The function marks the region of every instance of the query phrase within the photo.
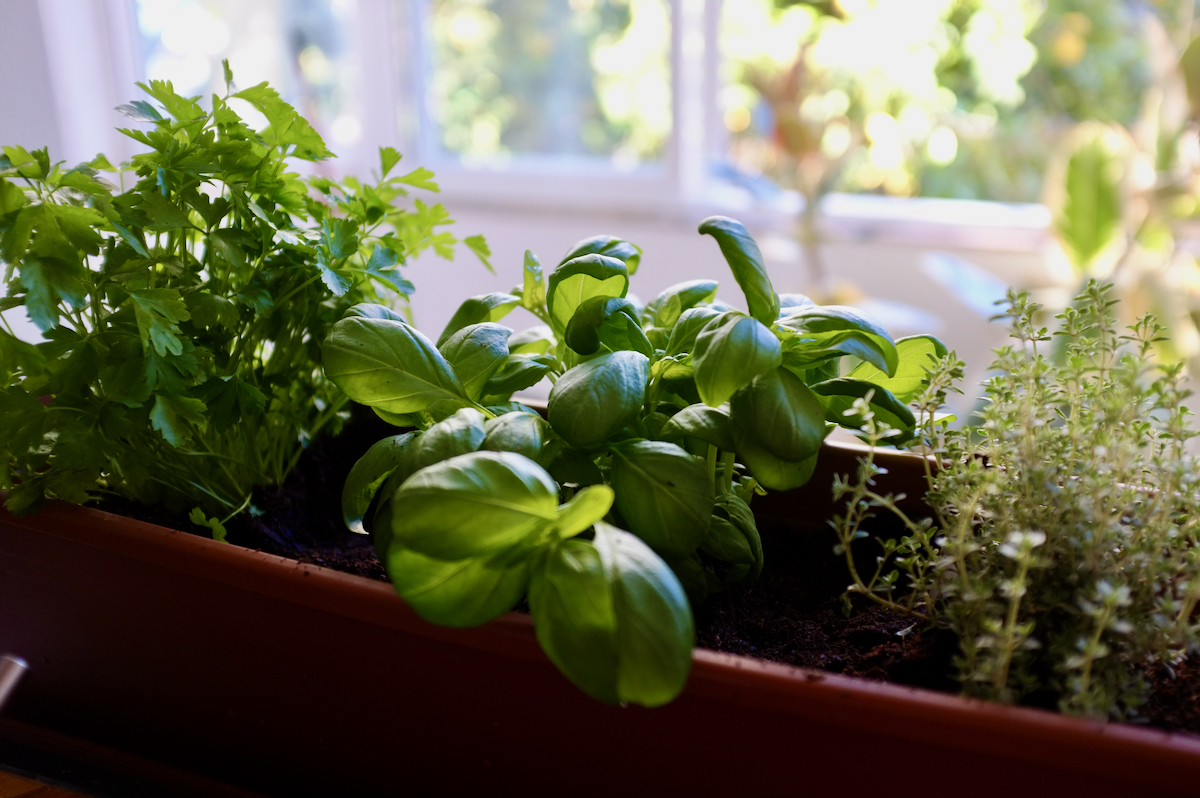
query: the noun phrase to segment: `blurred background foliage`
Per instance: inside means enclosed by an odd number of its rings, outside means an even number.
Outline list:
[[[835,190],[1007,201],[1039,201],[1054,151],[1075,124],[1089,119],[1126,126],[1135,123],[1153,78],[1153,29],[1172,31],[1176,56],[1187,43],[1193,15],[1193,0],[909,0],[843,0],[804,2],[744,0],[726,5],[723,44],[727,85],[721,104],[732,139],[731,158],[737,168],[762,174],[811,196],[805,183],[823,179]]]
[[[514,155],[601,157],[625,171],[660,158],[671,130],[670,9],[660,0],[434,0],[430,9],[433,57],[431,81],[433,106],[443,148],[466,161],[503,161]]]

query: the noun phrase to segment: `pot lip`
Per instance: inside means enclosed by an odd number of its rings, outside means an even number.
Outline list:
[[[1016,759],[1058,762],[1074,754],[1093,768],[1120,770],[1131,765],[1182,768],[1200,775],[1200,737],[1068,716],[1032,708],[1010,706],[857,677],[795,667],[697,647],[684,696],[703,701],[717,701],[749,709],[793,715],[848,729],[895,729],[897,737],[917,737],[941,746],[963,750],[1001,749]],[[531,617],[513,611],[478,628],[454,629],[427,624],[397,597],[389,584],[119,516],[90,507],[51,501],[35,516],[16,518],[0,507],[0,529],[45,535],[230,587],[393,630],[525,661],[548,662],[536,641]],[[860,447],[831,441],[827,446],[851,455]],[[919,462],[920,456],[895,451],[907,463]]]

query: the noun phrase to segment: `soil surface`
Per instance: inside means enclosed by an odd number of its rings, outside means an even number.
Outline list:
[[[909,619],[856,596],[847,618],[841,596],[849,579],[844,561],[833,554],[834,533],[827,525],[829,494],[807,488],[753,499],[767,567],[750,588],[713,594],[696,612],[697,646],[793,665],[957,694],[952,664],[957,642],[949,632],[926,629]],[[313,442],[284,486],[259,490],[253,498],[253,512],[244,512],[226,525],[230,543],[382,581],[388,580],[367,536],[348,532],[340,516],[341,489],[349,469],[371,444],[398,431],[368,413],[358,412],[340,436]],[[1144,673],[1153,689],[1139,722],[1163,729],[1200,734],[1200,658],[1192,654],[1175,663],[1149,666]],[[210,532],[191,523],[185,515],[120,500],[106,500],[101,509],[205,536]],[[873,568],[871,545],[861,545],[859,569]],[[899,531],[882,526],[872,531],[891,538]]]

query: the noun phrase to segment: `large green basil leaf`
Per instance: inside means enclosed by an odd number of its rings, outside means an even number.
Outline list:
[[[679,319],[682,313],[701,303],[713,300],[719,285],[715,280],[693,280],[674,285],[666,289],[647,305],[642,314],[643,320],[656,327],[671,328]]]
[[[760,375],[776,369],[782,362],[782,354],[779,340],[768,328],[755,319],[736,311],[730,311],[710,320],[697,335],[693,359],[696,386],[702,400],[711,407],[717,407],[727,402],[734,393]]]
[[[322,347],[322,361],[326,376],[353,400],[395,414],[417,413],[440,401],[447,401],[461,406],[467,404],[466,392],[451,367],[426,337],[403,321],[349,316],[337,322]]]
[[[455,333],[438,349],[450,364],[463,386],[468,398],[474,401],[479,399],[486,384],[495,371],[504,364],[509,355],[508,340],[513,330],[498,324],[487,322],[466,326]]]
[[[899,362],[894,375],[889,377],[885,372],[867,362],[861,363],[845,376],[850,378],[872,383],[888,391],[901,403],[911,402],[920,392],[928,370],[948,353],[946,346],[938,339],[930,335],[917,335],[898,339],[895,344]]]
[[[738,221],[723,216],[713,216],[704,220],[699,227],[699,233],[712,235],[717,241],[720,248],[747,300],[750,315],[766,326],[772,325],[779,316],[780,301],[768,277],[759,248],[744,226]]]
[[[558,507],[557,533],[560,538],[569,538],[579,534],[590,528],[608,513],[614,501],[614,492],[610,486],[599,484],[584,487],[567,503]]]
[[[473,296],[464,301],[456,311],[440,335],[437,344],[439,348],[458,331],[470,325],[486,322],[498,322],[514,308],[521,304],[521,298],[505,293],[489,293],[491,294]]]
[[[627,350],[603,355],[566,371],[552,388],[548,404],[548,419],[554,430],[572,445],[585,450],[603,442],[633,420],[642,406],[648,375],[649,361],[643,354]]]
[[[853,429],[860,429],[865,420],[852,412],[854,399],[871,395],[870,406],[875,415],[876,420],[902,432],[906,437],[912,433],[916,420],[911,410],[887,390],[869,382],[855,379],[841,378],[813,384],[812,391],[821,397],[821,402],[825,408],[825,418],[834,423]]]
[[[621,703],[618,687],[618,652],[616,642],[617,617],[610,585],[600,554],[591,542],[572,538],[554,544],[533,571],[529,587],[528,600],[538,642],[556,667],[574,684],[591,697],[613,704]]]
[[[710,307],[696,307],[683,312],[671,330],[665,350],[666,355],[673,356],[691,352],[694,348],[698,333],[714,318],[723,312]]]
[[[898,358],[894,341],[884,328],[868,315],[853,307],[829,305],[802,307],[779,319],[777,324],[784,329],[798,333],[806,338],[813,337],[821,349],[820,334],[836,334],[824,337],[835,341],[837,332],[856,331],[869,337],[883,354],[885,370],[889,375],[893,375],[898,364]],[[855,340],[852,335],[841,340],[849,342]],[[869,361],[874,359],[868,355],[858,355]]]
[[[387,437],[371,446],[350,470],[343,487],[342,498],[343,521],[351,531],[360,534],[366,534],[363,520],[379,489],[399,466],[405,449],[419,435],[413,431],[400,435]]]
[[[735,440],[739,459],[745,464],[754,478],[766,488],[776,490],[787,490],[799,487],[807,483],[815,469],[819,453],[797,462],[790,462],[780,459],[763,448],[734,425]]]
[[[516,453],[481,451],[455,457],[420,470],[407,479],[391,497],[388,519],[394,540],[402,546],[437,559],[458,560],[487,555],[508,549],[548,531],[557,519],[557,484],[537,463]],[[376,522],[383,525],[382,512]]]
[[[652,707],[668,703],[682,691],[690,670],[695,635],[693,618],[686,594],[672,570],[637,537],[600,521],[595,526],[594,545],[599,554],[610,585],[616,618],[617,676],[617,692],[621,701]]]
[[[553,354],[515,354],[509,356],[493,374],[483,388],[482,396],[491,396],[502,397],[533,386],[553,371],[557,364],[557,360]]]
[[[600,235],[585,239],[575,244],[561,260],[560,264],[588,254],[598,254],[617,259],[625,263],[629,275],[635,274],[640,263],[641,251],[639,247],[628,242],[611,236]]]
[[[797,377],[786,369],[778,368],[755,378],[750,384],[736,392],[730,400],[730,413],[733,423],[761,447],[782,460],[793,462],[803,460],[816,453],[825,437],[825,409],[815,393]]]
[[[483,624],[511,610],[524,596],[529,584],[530,564],[527,558],[514,563],[502,556],[473,558],[449,562],[429,557],[394,543],[388,550],[383,562],[396,591],[420,617],[428,622],[447,627],[464,628]],[[380,512],[383,523],[391,523],[391,507]]]
[[[690,554],[703,539],[707,530],[713,507],[713,487],[703,464],[677,445],[662,441],[640,441],[614,448],[609,482],[616,493],[616,506],[631,531],[664,556],[678,556]]]
[[[659,437],[665,440],[677,440],[686,436],[698,439],[725,451],[735,451],[735,445],[730,425],[731,421],[728,410],[724,408],[713,408],[701,403],[691,405],[679,411],[666,422],[659,433]]]
[[[547,306],[552,328],[560,336],[564,333],[571,318],[582,303],[593,297],[626,297],[629,285],[629,274],[623,261],[597,254],[586,254],[563,263],[550,275],[547,292]]]
[[[694,626],[686,595],[671,569],[635,536],[601,522],[596,524],[595,542],[568,539],[552,547],[530,581],[529,602],[539,643],[562,673],[589,696],[614,704],[634,703],[650,707],[663,705],[676,697],[686,683],[694,640]]]
[[[538,415],[520,411],[506,413],[486,421],[484,427],[486,433],[481,448],[488,450],[517,452],[534,461],[538,458],[545,442],[545,429],[547,422]]]

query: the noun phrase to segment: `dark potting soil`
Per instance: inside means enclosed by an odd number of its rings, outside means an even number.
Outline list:
[[[960,692],[951,666],[957,647],[954,635],[943,630],[927,629],[910,619],[855,596],[849,617],[844,613],[841,595],[850,579],[843,559],[834,555],[835,534],[825,521],[827,507],[806,515],[796,495],[773,493],[753,500],[767,566],[751,587],[713,594],[695,613],[697,646],[781,663],[951,693]],[[388,580],[368,537],[347,531],[340,514],[341,489],[348,471],[370,445],[398,430],[359,408],[341,435],[319,439],[307,448],[285,485],[257,490],[252,501],[253,512],[243,512],[226,524],[229,543],[382,581]],[[1144,673],[1152,688],[1150,700],[1140,709],[1141,723],[1166,730],[1200,734],[1200,657],[1190,655],[1178,662],[1149,666]],[[112,498],[100,504],[101,509],[207,537],[210,530],[193,525],[183,514]],[[873,569],[874,548],[866,540],[856,551],[859,570]],[[901,531],[880,518],[873,533],[894,538]]]

